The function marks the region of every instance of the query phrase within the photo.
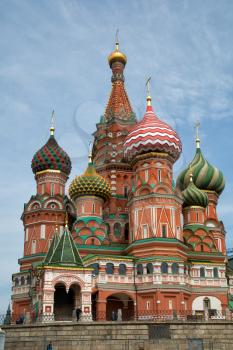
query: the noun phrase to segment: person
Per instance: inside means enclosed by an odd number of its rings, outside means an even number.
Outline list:
[[[47,346],[47,350],[53,350],[52,343],[53,342],[49,342],[49,344]]]
[[[83,311],[79,308],[76,309],[76,313],[77,321],[81,320],[80,319],[80,317],[82,312]]]

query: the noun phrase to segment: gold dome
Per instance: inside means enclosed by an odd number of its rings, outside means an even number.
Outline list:
[[[88,166],[84,174],[80,176],[77,176],[72,182],[69,188],[69,194],[70,196],[74,201],[77,197],[89,195],[100,197],[106,200],[111,196],[111,188],[109,184],[103,177],[98,174],[97,173],[94,166],[92,162],[89,162]]]
[[[108,60],[108,61],[111,68],[112,63],[117,62],[115,61],[119,61],[121,62],[125,65],[127,62],[127,58],[125,54],[120,51],[119,50],[119,44],[117,41],[116,46],[116,47],[114,51],[109,55]]]

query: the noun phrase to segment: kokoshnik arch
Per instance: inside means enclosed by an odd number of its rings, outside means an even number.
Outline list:
[[[13,314],[48,315],[72,317],[78,307],[89,319],[113,319],[118,312],[123,319],[167,310],[202,312],[206,310],[221,311],[228,307],[228,289],[226,273],[225,229],[217,214],[218,199],[224,188],[224,178],[222,172],[208,162],[201,151],[199,137],[197,133],[195,155],[189,166],[179,174],[176,184],[173,179],[173,166],[183,150],[179,134],[155,114],[150,95],[147,96],[145,116],[138,123],[124,86],[124,74],[127,58],[117,46],[108,59],[112,74],[112,86],[109,100],[94,133],[94,142],[86,170],[83,175],[77,176],[70,184],[68,197],[65,188],[71,169],[70,157],[58,144],[54,136],[55,128],[52,124],[48,141],[32,158],[32,170],[35,175],[37,191],[24,206],[22,217],[24,228],[24,255],[19,260],[20,272],[13,274]]]

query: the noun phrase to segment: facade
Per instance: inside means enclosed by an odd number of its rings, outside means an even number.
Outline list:
[[[74,178],[66,195],[66,182],[71,170],[71,163],[68,154],[57,144],[54,134],[54,125],[50,129],[49,141],[33,156],[32,167],[37,185],[37,191],[24,206],[22,217],[24,228],[24,255],[19,260],[20,272],[13,274],[12,299],[14,315],[28,314],[33,317],[50,315],[52,319],[73,318],[77,309],[83,319],[93,320],[138,319],[164,313],[168,315],[189,313],[214,317],[219,312],[225,312],[228,306],[228,289],[226,273],[225,229],[217,214],[218,199],[224,188],[223,174],[206,160],[201,150],[199,137],[197,133],[195,155],[187,168],[182,171],[175,184],[173,176],[173,166],[182,151],[182,143],[177,133],[166,123],[158,118],[153,110],[151,98],[148,92],[144,117],[138,123],[124,86],[124,71],[128,58],[116,47],[108,59],[112,74],[112,88],[106,109],[94,133],[94,142],[85,173]]]

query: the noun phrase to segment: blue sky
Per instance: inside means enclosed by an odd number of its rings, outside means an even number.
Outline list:
[[[233,143],[232,133],[233,127],[233,49],[232,45],[233,29],[233,1],[195,0],[113,1],[43,0],[38,1],[28,0],[1,0],[0,5],[0,116],[1,120],[0,137],[1,162],[0,183],[1,204],[0,219],[0,313],[4,313],[10,299],[11,273],[18,271],[17,260],[23,254],[23,227],[20,218],[24,204],[35,191],[35,182],[30,166],[31,159],[35,151],[43,145],[48,138],[51,112],[54,108],[56,115],[56,136],[60,144],[71,156],[73,167],[70,180],[85,168],[89,138],[105,108],[111,85],[110,81],[111,75],[107,62],[107,57],[114,47],[115,29],[120,28],[120,44],[128,59],[125,73],[127,90],[134,110],[140,120],[145,109],[145,78],[152,76],[151,92],[156,113],[175,127],[183,141],[183,154],[175,167],[175,176],[192,159],[194,152],[194,122],[200,119],[201,127],[202,150],[207,159],[222,170],[225,176],[227,185],[219,201],[218,216],[224,221],[227,231],[227,246],[233,246],[232,228],[233,202],[233,177],[232,173]]]

